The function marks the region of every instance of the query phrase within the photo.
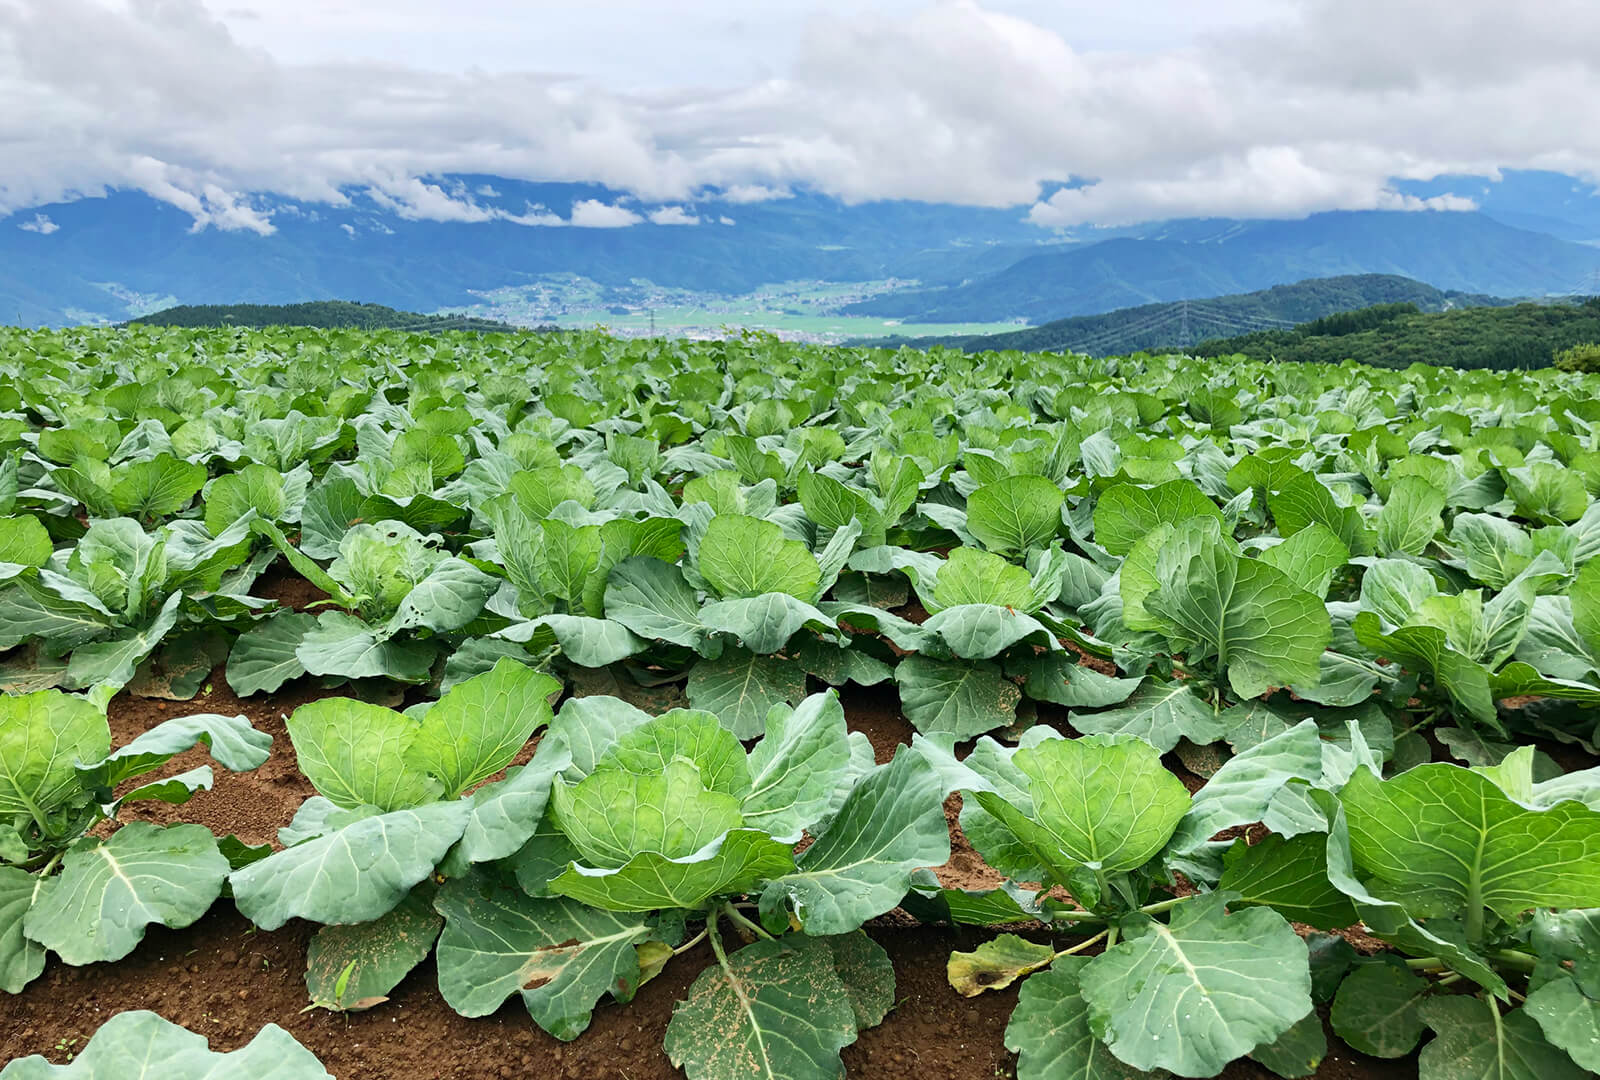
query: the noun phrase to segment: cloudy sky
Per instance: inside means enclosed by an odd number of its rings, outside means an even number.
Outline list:
[[[438,178],[453,173],[601,182],[653,201],[686,201],[709,185],[758,194],[802,185],[852,200],[899,198],[1017,207],[1042,226],[1116,223],[1179,216],[1292,216],[1332,208],[1422,208],[1392,191],[1393,179],[1535,167],[1595,178],[1600,164],[1600,12],[1595,0],[1140,0],[1116,6],[1100,0],[876,0],[852,4],[797,0],[0,0],[0,216],[116,187],[141,189],[215,227],[269,230],[273,195],[336,204],[366,190],[408,216],[468,220],[483,211]],[[1041,183],[1071,177],[1097,181],[1040,202]]]

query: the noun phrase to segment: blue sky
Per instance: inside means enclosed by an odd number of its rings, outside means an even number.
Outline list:
[[[1056,0],[893,0],[848,4],[798,0],[590,0],[586,4],[489,0],[0,0],[0,216],[114,188],[135,188],[186,210],[200,227],[270,231],[274,196],[338,205],[352,188],[367,190],[407,217],[470,221],[484,216],[437,178],[456,173],[603,183],[655,202],[688,202],[708,186],[779,193],[802,185],[852,201],[892,198],[1013,207],[1043,228],[1192,216],[1291,217],[1328,209],[1464,210],[1470,201],[1401,195],[1395,181],[1536,167],[1594,178],[1600,158],[1600,3],[1590,0],[1149,0],[1117,4]],[[1043,184],[1071,176],[1095,182],[1042,199]],[[522,223],[545,223],[530,207]]]

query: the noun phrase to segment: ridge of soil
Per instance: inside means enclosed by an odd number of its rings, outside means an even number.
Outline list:
[[[306,949],[317,927],[295,919],[277,932],[256,931],[225,898],[193,926],[179,931],[154,926],[131,956],[112,964],[69,967],[52,957],[43,975],[17,996],[0,995],[0,1061],[37,1053],[58,1061],[81,1047],[101,1024],[122,1010],[149,1009],[210,1039],[214,1049],[230,1050],[245,1044],[269,1021],[289,1031],[342,1080],[486,1080],[532,1076],[572,1080],[682,1080],[661,1046],[676,1001],[713,960],[704,943],[671,964],[627,1005],[602,1001],[587,1032],[565,1045],[539,1030],[515,997],[490,1017],[469,1020],[456,1014],[439,996],[431,957],[418,966],[382,1005],[363,1013],[304,1012]],[[948,985],[945,967],[951,950],[970,950],[993,935],[985,929],[924,926],[897,910],[867,927],[895,964],[897,1004],[884,1021],[842,1052],[848,1075],[876,1080],[990,1080],[1015,1076],[1016,1057],[1005,1049],[1003,1036],[1018,990],[1014,987],[963,1000]],[[243,700],[231,694],[219,665],[205,692],[184,703],[118,696],[108,714],[116,746],[167,719],[204,712],[241,713],[274,738],[271,758],[260,769],[239,775],[216,767],[215,787],[177,808],[159,802],[129,806],[123,821],[196,822],[254,844],[272,841],[313,788],[299,772],[283,719],[303,703],[339,693],[300,679],[273,696]],[[879,762],[887,761],[913,735],[892,689],[853,687],[841,694],[850,728],[865,733]],[[1320,1080],[1410,1080],[1416,1076],[1415,1057],[1385,1062],[1358,1054],[1329,1033],[1329,1054],[1315,1075]],[[945,808],[952,836],[952,858],[935,872],[947,888],[990,888],[1002,880],[971,847],[959,828],[960,797],[952,795]],[[1268,1080],[1273,1074],[1244,1059],[1221,1073],[1228,1080]],[[175,758],[159,775],[179,772],[208,761],[201,749]],[[1065,729],[1064,719],[1045,713],[1040,720]]]

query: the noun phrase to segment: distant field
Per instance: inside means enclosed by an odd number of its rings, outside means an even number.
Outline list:
[[[605,328],[622,336],[640,336],[652,332],[694,337],[719,336],[729,328],[769,331],[784,337],[822,343],[890,336],[969,336],[1018,330],[1021,322],[904,323],[890,317],[841,314],[844,306],[915,285],[908,281],[838,282],[813,281],[774,283],[738,297],[663,287],[641,280],[620,288],[573,275],[547,275],[532,285],[510,286],[482,293],[483,303],[447,309],[449,313],[501,320],[522,325],[554,325],[575,329]]]

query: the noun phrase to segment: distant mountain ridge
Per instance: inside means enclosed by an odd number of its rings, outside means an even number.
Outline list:
[[[850,306],[849,312],[924,322],[974,321],[980,311],[986,319],[1021,318],[1034,323],[1152,303],[1256,291],[1288,280],[1370,273],[1397,275],[1429,283],[1439,289],[1508,296],[1533,296],[1582,291],[1600,275],[1600,248],[1506,225],[1480,212],[1371,212],[1324,213],[1295,221],[1214,222],[1209,229],[1166,227],[1150,238],[1121,237],[1060,252],[1029,256],[1004,270],[950,288],[890,294]]]
[[[1305,278],[1375,273],[1407,276],[1442,289],[1507,296],[1600,291],[1600,203],[1595,187],[1555,173],[1507,173],[1499,182],[1462,176],[1400,186],[1421,195],[1454,190],[1480,200],[1479,213],[1361,211],[1321,214],[1298,220],[1178,220],[1106,229],[1045,230],[1028,223],[1024,207],[992,208],[901,202],[849,203],[810,191],[751,202],[747,191],[707,192],[672,203],[648,202],[594,184],[532,183],[476,175],[434,179],[458,220],[429,220],[395,200],[352,189],[343,205],[305,203],[264,194],[252,200],[258,212],[270,215],[273,235],[195,227],[188,213],[129,190],[26,210],[0,219],[0,318],[26,324],[118,320],[175,304],[277,303],[352,298],[420,312],[472,305],[486,291],[535,282],[547,274],[577,274],[611,287],[639,282],[733,296],[785,281],[921,283],[859,304],[856,313],[923,321],[1047,321],[1150,303],[1249,292]]]
[[[1316,278],[1248,293],[1198,298],[1124,308],[1094,315],[1071,317],[1011,332],[975,336],[896,339],[889,344],[950,345],[969,351],[1002,350],[1083,352],[1098,356],[1116,355],[1143,350],[1192,346],[1205,340],[1260,331],[1286,330],[1325,316],[1385,304],[1413,304],[1420,311],[1435,312],[1461,307],[1506,306],[1515,301],[1481,294],[1441,290],[1425,283],[1397,275],[1369,274]]]

